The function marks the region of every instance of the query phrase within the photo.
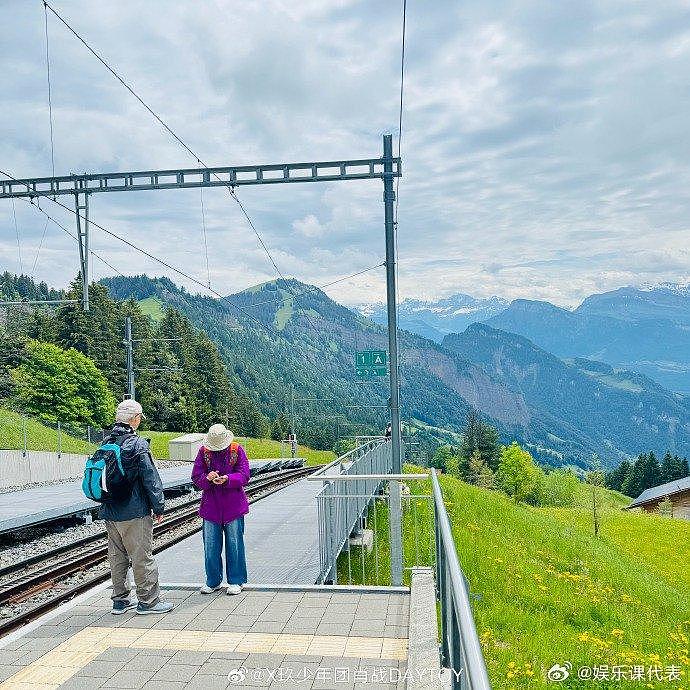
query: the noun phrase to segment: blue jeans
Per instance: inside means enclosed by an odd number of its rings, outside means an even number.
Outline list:
[[[223,582],[223,567],[222,560],[223,540],[225,540],[225,559],[227,580],[228,584],[244,585],[247,581],[247,574],[244,541],[244,518],[243,516],[223,525],[203,519],[202,536],[204,545],[205,559],[206,584],[210,587],[217,587]]]

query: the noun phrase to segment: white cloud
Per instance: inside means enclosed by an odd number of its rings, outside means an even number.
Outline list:
[[[609,0],[439,2],[408,4],[408,39],[399,236],[401,297],[437,297],[456,292],[551,299],[562,304],[575,304],[587,293],[625,285],[685,279],[690,269],[686,238],[690,222],[690,141],[685,134],[690,108],[686,85],[690,64],[690,9],[680,0],[648,7]],[[106,5],[79,0],[59,0],[56,7],[90,41],[205,161],[211,164],[323,160],[380,155],[381,132],[397,128],[400,3],[366,3],[355,0],[245,3],[223,0],[208,3],[124,0]],[[194,165],[194,161],[53,17],[50,21],[56,172],[163,168]],[[383,208],[380,182],[243,187],[239,194],[283,273],[319,285],[379,262],[383,259]],[[0,2],[0,23],[13,29],[0,35],[0,167],[18,176],[46,175],[50,169],[42,6],[20,0]],[[93,195],[92,218],[206,282],[199,192],[194,191]],[[204,196],[213,285],[226,293],[275,276],[274,269],[233,200],[222,190],[207,190]],[[77,256],[73,240],[51,225],[35,276],[61,287],[76,274]],[[124,272],[166,273],[191,289],[195,286],[94,230],[93,245]],[[32,264],[43,227],[42,216],[20,201],[16,204],[26,266]],[[344,302],[370,301],[383,291],[382,275],[368,274],[328,290]],[[0,202],[0,269],[17,269],[14,228],[8,204]],[[47,201],[44,205],[72,230],[74,220]]]
[[[307,238],[314,238],[321,237],[325,232],[324,228],[315,215],[309,214],[303,218],[293,221],[292,226],[297,233]]]

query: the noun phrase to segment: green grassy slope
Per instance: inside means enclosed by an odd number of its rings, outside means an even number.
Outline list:
[[[22,418],[19,414],[0,407],[0,449],[10,450],[23,448],[23,431]],[[32,419],[28,419],[26,428],[27,434],[27,449],[33,450],[58,451],[58,435],[56,430],[43,425]],[[62,451],[66,453],[86,453],[96,447],[78,438],[62,433]]]
[[[493,687],[499,690],[560,686],[569,688],[638,687],[637,682],[578,680],[577,668],[607,665],[679,667],[685,672],[682,683],[652,681],[650,688],[689,688],[688,639],[690,635],[690,522],[620,510],[630,499],[614,492],[601,490],[601,525],[599,538],[593,535],[591,510],[586,506],[590,488],[583,484],[578,494],[576,507],[555,509],[518,505],[501,493],[471,486],[444,475],[441,484],[462,568],[470,584],[474,614]],[[429,546],[432,520],[427,499],[411,499],[403,513],[404,566],[432,564]],[[377,514],[379,582],[386,585],[389,569],[388,524],[387,507],[378,503]],[[338,560],[338,577],[340,582],[362,582],[362,565],[358,549],[352,549],[349,561],[345,553]],[[548,683],[545,674],[554,664],[572,663],[574,676],[560,683]],[[375,583],[376,561],[373,552],[366,556],[364,570],[366,583]],[[430,482],[411,482],[412,495],[430,494]],[[421,536],[415,548],[415,520]],[[369,525],[373,527],[373,511],[369,512]],[[647,687],[648,678],[639,687]]]
[[[574,668],[597,665],[681,666],[685,673],[683,684],[653,681],[651,687],[689,687],[688,637],[690,633],[690,523],[651,515],[625,512],[611,508],[603,511],[600,537],[593,537],[591,514],[585,508],[546,509],[517,505],[500,493],[487,491],[444,477],[442,485],[461,563],[476,598],[473,608],[492,680],[496,688],[546,686],[544,674],[555,663],[571,662]],[[560,684],[565,687],[587,687],[587,682],[571,678]],[[620,681],[601,682],[597,687],[621,687]]]
[[[18,414],[0,407],[0,449],[21,449],[23,441],[22,417]],[[27,419],[27,448],[33,450],[57,451],[57,432],[32,419]],[[281,458],[281,447],[279,442],[267,439],[241,438],[239,440],[245,448],[250,458]],[[139,434],[150,439],[153,456],[158,459],[169,459],[168,441],[187,432],[166,432],[143,430]],[[298,456],[306,459],[308,466],[327,463],[335,459],[335,454],[330,451],[320,451],[299,445]],[[87,453],[97,446],[62,433],[62,451],[66,453]],[[285,446],[283,450],[287,454],[289,449]]]
[[[151,317],[154,322],[160,321],[164,316],[162,302],[156,297],[151,296],[138,302],[141,309],[144,314]]]
[[[259,458],[281,458],[281,451],[280,442],[267,439],[260,439],[243,437],[237,439],[244,447],[250,459]],[[175,438],[187,432],[168,432],[142,431],[140,435],[151,438],[151,447],[155,457],[161,459],[169,459],[168,443],[170,439]],[[308,465],[325,464],[335,459],[335,454],[330,451],[323,451],[315,450],[299,445],[298,456],[305,458]],[[284,453],[289,453],[286,444],[283,449]]]

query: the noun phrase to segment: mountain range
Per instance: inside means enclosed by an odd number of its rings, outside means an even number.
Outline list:
[[[576,309],[569,310],[544,301],[518,299],[509,303],[497,297],[482,301],[463,294],[434,302],[405,301],[401,305],[400,326],[440,342],[450,333],[459,333],[472,323],[483,322],[495,328],[524,336],[543,349],[561,358],[585,358],[641,373],[673,391],[690,394],[690,286],[666,284],[647,288],[628,287],[587,297]],[[359,309],[381,323],[385,323],[385,315],[373,304]],[[459,310],[465,309],[458,320],[453,314],[450,305],[456,305]]]
[[[437,312],[424,303],[424,308],[455,324],[475,317],[454,313],[464,307],[476,317],[480,312],[490,323],[472,323],[460,333],[446,334],[440,342],[402,330],[400,339],[403,416],[419,428],[457,433],[462,429],[469,407],[473,407],[498,428],[504,442],[515,440],[526,445],[539,460],[548,464],[588,467],[595,452],[606,467],[651,448],[661,452],[668,448],[685,455],[690,451],[690,408],[685,398],[643,374],[580,355],[559,353],[515,331],[516,326],[556,340],[547,327],[538,332],[536,321],[509,322],[526,303],[526,314],[533,314],[534,305],[578,325],[584,318],[627,323],[631,333],[651,306],[636,299],[626,318],[609,316],[617,309],[614,297],[590,301],[586,310],[571,312],[544,303],[458,300],[446,301]],[[136,298],[155,317],[166,305],[179,309],[215,340],[238,385],[252,392],[265,414],[274,415],[285,410],[292,384],[295,388],[297,415],[303,426],[316,419],[347,418],[351,431],[382,428],[386,420],[387,382],[361,383],[355,377],[354,352],[365,349],[386,349],[386,330],[371,319],[334,302],[322,290],[291,280],[271,281],[220,300],[190,294],[167,279],[111,277],[102,281],[116,298]],[[669,299],[664,320],[680,329],[684,313],[679,302]],[[505,319],[514,330],[495,327],[498,319]],[[584,331],[588,338],[596,337],[595,331]]]
[[[501,297],[476,298],[466,294],[459,293],[437,301],[427,301],[412,299],[404,299],[398,306],[398,319],[399,327],[440,343],[447,334],[461,332],[472,323],[485,320],[502,312],[509,306],[509,302]],[[386,325],[387,321],[386,305],[381,303],[372,303],[358,308],[361,313],[381,325]]]

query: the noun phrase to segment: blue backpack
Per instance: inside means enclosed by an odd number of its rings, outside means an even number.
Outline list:
[[[131,469],[125,466],[121,453],[121,444],[130,434],[114,437],[109,437],[86,461],[82,485],[83,492],[87,498],[100,503],[120,502],[129,498],[131,494],[134,477]]]

